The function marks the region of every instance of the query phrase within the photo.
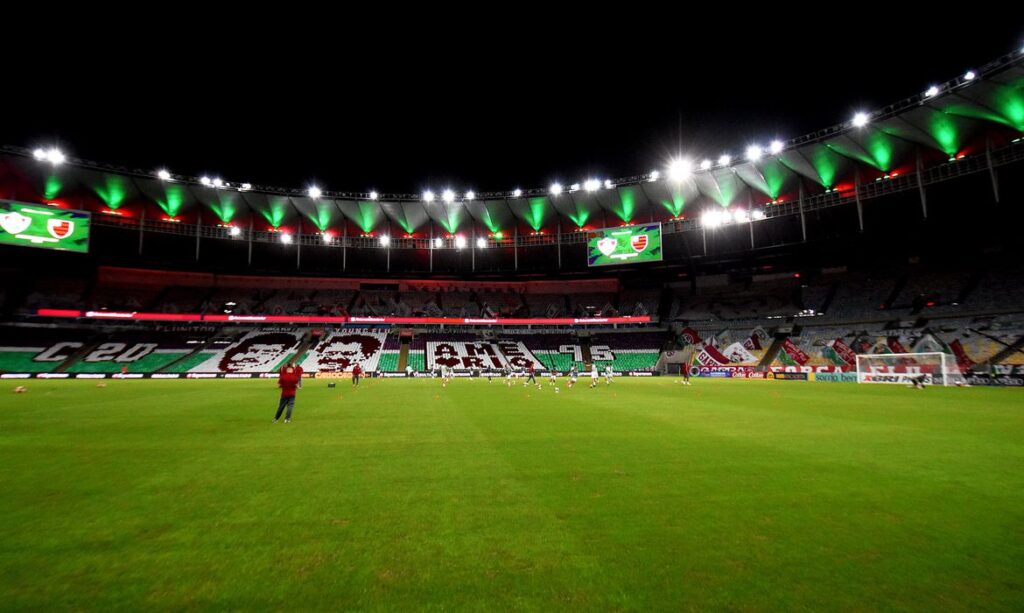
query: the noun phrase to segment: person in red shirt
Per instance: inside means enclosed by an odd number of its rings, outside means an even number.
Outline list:
[[[301,369],[297,367],[294,360],[290,360],[280,371],[278,381],[278,385],[281,390],[281,395],[275,418],[272,423],[277,423],[286,408],[285,423],[289,423],[295,403],[296,391],[301,381]]]
[[[362,369],[360,364],[356,363],[353,367],[352,372],[352,385],[358,388],[360,378],[362,374]]]

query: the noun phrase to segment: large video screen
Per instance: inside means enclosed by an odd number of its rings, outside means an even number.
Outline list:
[[[616,228],[607,228],[588,232],[588,266],[597,266],[662,261],[662,237],[660,223]]]
[[[26,246],[86,253],[89,247],[90,216],[88,212],[22,203],[13,201],[0,200],[0,244]]]

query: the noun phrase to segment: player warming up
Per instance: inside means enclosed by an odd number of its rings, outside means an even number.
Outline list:
[[[613,368],[610,364],[605,367],[605,379],[606,385],[611,385],[613,378]]]
[[[294,360],[290,360],[280,371],[278,381],[278,385],[281,390],[281,394],[279,403],[273,423],[277,423],[286,409],[285,418],[285,423],[290,423],[291,416],[293,411],[296,395],[296,391],[301,381],[301,372],[296,366]]]
[[[590,388],[597,388],[599,380],[599,376],[596,363],[591,363],[591,378],[592,382],[591,383]]]
[[[362,370],[361,365],[357,363],[353,366],[352,373],[352,385],[358,388],[362,374]]]

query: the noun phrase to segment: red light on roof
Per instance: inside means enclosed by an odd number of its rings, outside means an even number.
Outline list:
[[[801,274],[799,273],[794,273],[794,278],[801,278]]]

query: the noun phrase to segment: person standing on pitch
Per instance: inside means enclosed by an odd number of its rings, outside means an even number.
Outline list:
[[[289,423],[295,403],[296,391],[301,381],[301,372],[296,366],[294,360],[290,360],[280,371],[278,381],[278,385],[281,390],[281,395],[278,407],[273,423],[277,423],[286,408],[285,423]]]
[[[591,376],[592,382],[590,386],[592,388],[596,388],[598,384],[599,376],[596,362],[592,362],[591,369]]]
[[[357,388],[359,385],[360,378],[362,374],[362,369],[360,364],[356,363],[353,367],[352,372],[352,385]]]

